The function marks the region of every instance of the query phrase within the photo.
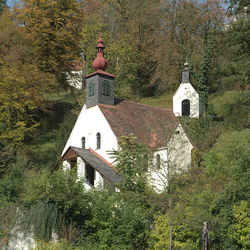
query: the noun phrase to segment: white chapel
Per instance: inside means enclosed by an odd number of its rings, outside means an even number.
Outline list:
[[[122,177],[117,175],[115,167],[112,163],[113,160],[107,151],[119,149],[118,140],[119,136],[127,136],[131,134],[140,142],[147,144],[153,151],[154,163],[159,167],[148,166],[148,175],[149,181],[155,188],[157,192],[163,191],[166,186],[166,175],[170,165],[176,165],[176,169],[180,172],[185,170],[191,163],[191,153],[194,146],[171,109],[160,108],[115,98],[114,97],[114,82],[115,76],[105,71],[108,65],[107,61],[103,55],[104,47],[100,32],[97,48],[97,57],[92,64],[95,72],[86,76],[86,101],[80,113],[63,151],[61,156],[64,168],[76,168],[79,176],[83,177],[87,188],[97,187],[99,185],[106,187],[114,191],[118,189]]]
[[[182,81],[179,87],[175,93],[173,97],[173,111],[176,116],[188,116],[192,118],[199,118],[203,111],[202,109],[202,105],[198,94],[195,89],[191,83],[190,78],[190,73],[187,61],[184,65],[184,69],[182,71]]]

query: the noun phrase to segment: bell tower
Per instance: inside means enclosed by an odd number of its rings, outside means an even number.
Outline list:
[[[190,75],[190,71],[189,67],[188,62],[186,62],[182,71],[182,81],[179,87],[175,93],[173,97],[173,111],[176,116],[184,116],[192,118],[199,118],[202,112],[202,107],[199,96],[195,89],[191,83]]]
[[[108,66],[108,64],[107,60],[103,57],[103,52],[105,48],[103,44],[103,41],[101,37],[101,30],[99,33],[99,38],[97,42],[98,44],[96,48],[97,50],[97,56],[92,65],[93,67],[96,71],[90,74],[85,77],[86,81],[86,108],[89,108],[94,106],[98,104],[99,103],[114,106],[114,80],[115,76],[105,71]]]

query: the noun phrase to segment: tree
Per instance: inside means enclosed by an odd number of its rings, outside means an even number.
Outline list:
[[[229,19],[231,19],[223,32],[222,31],[216,40],[216,44],[215,57],[212,63],[212,76],[215,83],[214,90],[232,90],[245,89],[249,86],[250,82],[249,61],[250,46],[249,41],[249,32],[250,22],[248,17],[249,15],[247,8],[245,12],[243,7],[243,13],[241,12],[235,15],[228,15]]]
[[[146,182],[145,173],[148,167],[149,160],[148,155],[148,150],[144,144],[138,143],[136,141],[136,137],[133,137],[131,133],[129,136],[122,136],[118,139],[119,149],[117,150],[110,151],[111,158],[116,159],[113,161],[117,170],[117,174],[123,176],[120,188],[123,190],[138,191],[140,192],[145,190]]]
[[[81,49],[80,42],[80,34],[83,18],[83,13],[79,2],[74,0],[62,0],[50,1],[42,0],[38,1],[34,0],[24,0],[13,7],[12,13],[16,21],[23,26],[26,32],[34,38],[34,42],[33,45],[40,68],[45,72],[55,75],[61,85],[65,85],[63,72],[70,71],[71,61],[77,59],[80,54]]]
[[[211,55],[213,35],[217,29],[221,29],[223,22],[223,10],[219,1],[196,2],[194,1],[175,1],[169,2],[165,1],[161,6],[162,20],[164,20],[161,24],[161,29],[157,30],[155,34],[158,37],[157,50],[155,54],[157,65],[153,81],[155,82],[159,82],[159,87],[164,91],[167,89],[176,89],[176,85],[180,83],[180,78],[181,66],[185,60],[188,60],[193,77],[192,83],[200,89],[204,105],[206,106],[207,84],[208,77],[207,73]]]
[[[213,186],[218,188],[219,194],[211,211],[214,217],[221,221],[213,229],[215,233],[214,235],[215,239],[213,242],[215,249],[221,248],[230,249],[241,249],[242,247],[239,236],[240,234],[244,235],[244,230],[240,231],[244,222],[244,206],[238,206],[243,201],[249,204],[249,172],[248,168],[250,160],[249,153],[249,129],[231,132],[226,132],[221,135],[214,147],[207,152],[204,156],[204,165],[207,172],[207,176],[211,179]],[[232,228],[238,229],[232,237]],[[243,215],[240,220],[238,216],[242,213]],[[234,206],[238,207],[234,210]]]
[[[15,144],[15,145],[21,142],[36,129],[39,125],[39,120],[36,114],[37,109],[41,109],[45,110],[45,104],[43,96],[45,94],[52,90],[54,82],[52,77],[42,72],[37,65],[37,61],[33,53],[34,49],[32,45],[32,38],[29,34],[25,32],[24,27],[16,25],[18,23],[13,23],[8,13],[7,12],[1,16],[0,25],[0,85],[1,89],[0,98],[0,139]]]
[[[109,64],[108,71],[117,77],[116,93],[123,97],[147,95],[151,94],[150,82],[150,78],[154,69],[155,62],[151,59],[154,52],[153,40],[151,35],[154,29],[158,28],[158,1],[149,0],[145,1],[140,0],[127,2],[114,0],[106,1],[86,1],[85,13],[86,17],[83,32],[83,47],[87,57],[87,64],[91,65],[96,55],[93,44],[96,44],[99,29],[102,29],[102,37],[105,43],[106,49],[106,58]]]
[[[4,10],[4,9],[6,6],[6,0],[0,0],[0,16]]]
[[[249,238],[250,232],[250,218],[249,220],[250,212],[249,205],[247,201],[241,201],[240,205],[238,206],[234,205],[233,208],[233,213],[235,220],[236,218],[236,223],[232,225],[229,231],[230,231],[230,237],[235,240],[241,245],[243,250],[249,249],[250,245],[250,236]]]

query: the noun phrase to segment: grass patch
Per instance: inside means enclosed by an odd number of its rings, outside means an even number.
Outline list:
[[[235,103],[239,94],[239,91],[227,91],[225,92],[221,93],[216,93],[212,94],[209,96],[208,107],[208,114],[213,114],[222,115],[224,112],[224,110],[223,110],[226,105],[231,105]]]
[[[241,146],[247,145],[250,146],[250,129],[244,129],[239,131],[225,132],[221,134],[217,141],[209,151],[209,153],[223,153],[229,148]]]
[[[250,129],[244,129],[239,131],[227,132],[222,133],[216,142],[211,149],[206,152],[203,157],[204,161],[204,165],[208,171],[210,173],[220,179],[220,180],[225,177],[235,174],[234,178],[238,178],[243,172],[248,171],[249,167],[250,157],[249,159],[250,151]]]
[[[172,109],[173,108],[173,104],[172,95],[166,94],[156,97],[154,97],[138,98],[134,99],[133,101],[148,105],[149,105],[162,108],[168,108]]]

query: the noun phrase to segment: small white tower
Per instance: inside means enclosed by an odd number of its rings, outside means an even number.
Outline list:
[[[202,105],[199,99],[199,95],[194,88],[191,83],[190,78],[190,74],[189,69],[187,61],[184,65],[184,69],[182,71],[182,82],[179,87],[175,93],[173,97],[173,111],[176,116],[188,116],[192,118],[199,118],[199,117],[202,113]]]

